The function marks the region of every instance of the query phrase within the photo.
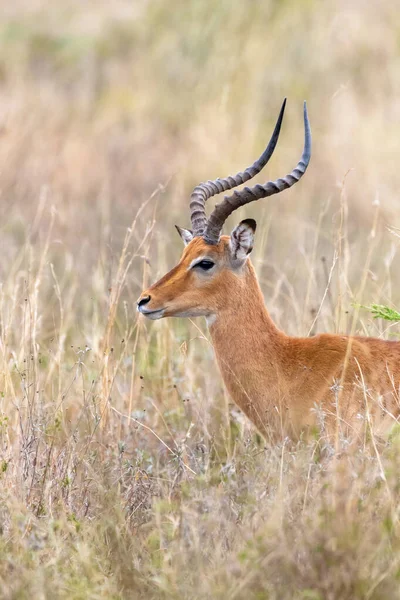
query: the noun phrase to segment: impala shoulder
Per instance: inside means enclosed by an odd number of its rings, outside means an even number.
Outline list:
[[[331,334],[327,333],[322,333],[310,338],[311,345],[319,351],[338,352],[342,353],[344,349],[349,345],[350,339],[348,336]]]

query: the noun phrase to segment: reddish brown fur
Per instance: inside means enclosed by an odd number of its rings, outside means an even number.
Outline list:
[[[208,246],[202,238],[194,238],[185,249],[178,265],[142,294],[142,298],[150,294],[149,310],[166,309],[162,316],[213,315],[214,321],[210,326],[211,337],[224,382],[232,398],[265,437],[275,438],[288,435],[296,439],[304,432],[316,426],[329,433],[336,431],[337,424],[346,435],[360,432],[368,419],[378,433],[388,429],[400,415],[399,389],[400,383],[400,343],[365,337],[349,337],[341,335],[324,334],[309,338],[289,337],[275,326],[266,309],[254,269],[248,258],[239,270],[232,267],[229,248],[229,236],[223,236],[217,246]],[[194,258],[208,256],[216,262],[216,272],[212,279],[204,278],[187,269]]]

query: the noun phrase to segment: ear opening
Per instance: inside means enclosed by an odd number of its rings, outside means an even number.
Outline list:
[[[230,247],[232,254],[232,259],[240,261],[244,261],[251,252],[253,248],[255,232],[256,230],[256,221],[253,219],[245,219],[239,223],[239,225],[232,231],[230,239]]]
[[[177,230],[185,245],[186,246],[192,241],[194,236],[192,231],[184,228],[178,227],[180,226],[174,225]]]

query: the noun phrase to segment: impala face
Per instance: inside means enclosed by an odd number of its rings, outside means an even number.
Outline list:
[[[168,316],[185,317],[192,317],[201,316],[210,317],[216,315],[226,304],[227,295],[232,287],[243,274],[243,268],[252,249],[256,224],[254,220],[248,219],[240,223],[230,236],[222,236],[219,242],[215,245],[207,244],[202,237],[194,237],[191,231],[176,227],[186,246],[178,265],[158,281],[142,293],[137,303],[139,312],[153,320]]]
[[[283,178],[236,191],[217,205],[207,219],[205,208],[206,201],[212,196],[239,186],[257,175],[270,159],[278,140],[286,104],[284,100],[274,131],[267,147],[259,159],[251,166],[234,176],[202,183],[195,187],[192,193],[190,204],[192,230],[177,228],[186,246],[180,261],[173,269],[147,290],[143,292],[137,303],[139,311],[148,318],[155,319],[170,316],[190,317],[201,316],[211,317],[219,313],[230,299],[230,290],[234,289],[240,293],[240,283],[244,278],[244,269],[248,255],[252,251],[256,222],[251,219],[244,220],[236,227],[230,236],[221,236],[223,224],[233,211],[250,202],[276,194],[294,185],[306,171],[310,159],[311,147],[311,135],[306,106],[304,102],[304,116],[305,142],[302,156],[295,169]]]

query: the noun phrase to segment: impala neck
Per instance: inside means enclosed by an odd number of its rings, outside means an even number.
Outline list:
[[[265,306],[263,297],[252,263],[248,260],[242,278],[235,277],[235,284],[222,308],[215,317],[209,328],[214,348],[224,382],[232,398],[264,435],[268,432],[266,422],[271,422],[270,415],[266,416],[276,405],[280,391],[287,336],[275,326]]]
[[[255,333],[257,338],[253,341],[257,344],[258,340],[263,343],[267,340],[272,346],[276,344],[280,345],[286,338],[285,334],[278,329],[272,320],[266,308],[263,295],[261,291],[253,265],[248,258],[243,276],[235,280],[235,289],[230,290],[229,297],[224,299],[224,306],[219,309],[217,314],[209,319],[209,327],[212,338],[219,346],[222,335],[224,340],[235,340],[235,344],[249,339]]]

